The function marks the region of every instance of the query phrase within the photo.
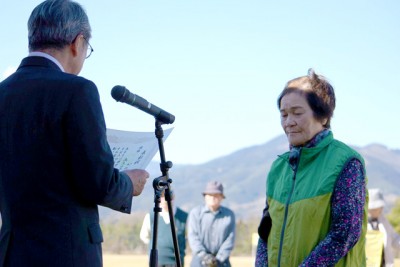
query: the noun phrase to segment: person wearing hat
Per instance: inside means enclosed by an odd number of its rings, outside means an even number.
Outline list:
[[[377,188],[373,188],[369,190],[368,219],[368,226],[366,247],[367,265],[369,266],[392,267],[394,266],[394,250],[400,250],[400,235],[395,232],[392,226],[383,214],[385,203],[381,190]],[[374,262],[378,264],[373,266]]]
[[[220,205],[225,197],[223,191],[223,185],[217,181],[212,181],[207,184],[203,193],[205,204],[196,207],[190,211],[188,221],[188,239],[190,247],[192,251],[192,256],[191,267],[200,267],[204,266],[211,267],[231,267],[229,257],[234,247],[235,235],[235,216],[233,211],[228,208]]]
[[[165,198],[165,191],[162,191],[160,199],[160,206],[162,210],[159,214],[158,227],[157,249],[158,253],[158,267],[175,267],[176,265],[175,253],[172,235],[170,219],[169,214],[168,203]],[[178,207],[173,207],[174,219],[181,263],[182,267],[184,266],[184,261],[186,246],[186,225],[188,213]],[[154,211],[146,214],[140,232],[140,238],[145,244],[149,245],[149,252],[152,246],[152,234],[154,219]],[[172,205],[175,197],[174,191],[170,191],[171,201]]]

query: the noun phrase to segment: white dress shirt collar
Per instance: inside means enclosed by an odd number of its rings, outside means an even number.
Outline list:
[[[62,66],[58,60],[52,56],[46,53],[42,52],[35,51],[37,52],[30,52],[28,56],[35,56],[44,57],[50,60],[56,64],[61,70],[63,72],[65,72],[64,68]]]

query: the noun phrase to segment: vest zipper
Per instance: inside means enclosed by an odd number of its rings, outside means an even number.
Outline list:
[[[283,244],[283,239],[285,234],[286,222],[287,224],[288,211],[291,198],[294,190],[296,178],[297,170],[299,164],[301,152],[303,150],[300,150],[299,155],[298,162],[297,160],[296,166],[294,170],[293,177],[293,181],[292,185],[291,190],[288,197],[286,202],[285,209],[284,219],[282,227],[280,239],[280,243],[278,257],[278,266],[276,267],[280,267],[281,263],[282,252]]]

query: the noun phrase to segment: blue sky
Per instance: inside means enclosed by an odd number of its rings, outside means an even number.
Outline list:
[[[176,121],[164,128],[175,127],[165,144],[166,159],[176,163],[199,164],[227,154],[245,147],[262,144],[283,133],[279,121],[279,113],[276,106],[276,98],[288,80],[306,74],[308,68],[313,67],[317,73],[325,75],[334,85],[337,98],[337,106],[332,123],[332,129],[336,138],[352,145],[363,146],[373,143],[380,143],[391,149],[400,149],[400,127],[398,122],[400,91],[398,80],[400,76],[400,2],[395,0],[389,1],[330,1],[204,0],[136,1],[116,0],[112,1],[78,0],[88,12],[94,36],[90,41],[95,51],[86,62],[80,75],[94,81],[98,86],[108,128],[135,131],[154,132],[154,118],[144,112],[112,99],[109,93],[114,85],[124,85],[132,92],[175,115]],[[31,11],[41,1],[25,0],[21,2],[2,0],[0,12],[0,39],[2,46],[0,53],[0,81],[19,65],[21,59],[28,54],[26,23]]]

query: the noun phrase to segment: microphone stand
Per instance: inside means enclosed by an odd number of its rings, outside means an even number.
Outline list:
[[[169,177],[168,171],[173,166],[171,161],[166,162],[165,157],[163,142],[163,138],[164,134],[163,130],[161,126],[164,123],[156,118],[155,127],[155,134],[158,141],[159,150],[161,161],[160,165],[160,169],[163,175],[153,180],[154,196],[154,216],[153,223],[152,246],[150,254],[150,267],[157,267],[158,265],[157,234],[158,236],[158,224],[159,212],[161,211],[160,204],[160,199],[162,191],[165,190],[164,194],[166,201],[168,205],[168,209],[170,221],[171,230],[173,241],[176,264],[177,267],[181,267],[181,262],[178,243],[177,242],[175,224],[172,207],[170,189],[170,185],[173,181]]]

